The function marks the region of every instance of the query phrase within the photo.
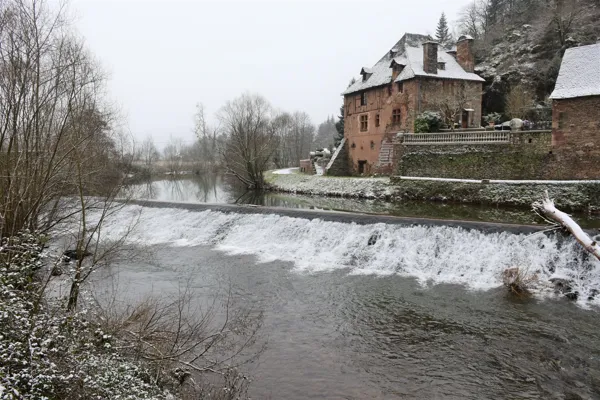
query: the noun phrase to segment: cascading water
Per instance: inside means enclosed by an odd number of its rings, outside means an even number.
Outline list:
[[[572,281],[572,289],[579,293],[578,302],[582,305],[600,303],[595,295],[600,289],[600,262],[588,256],[574,240],[542,235],[530,237],[508,233],[487,234],[474,230],[446,227],[405,226],[384,224],[363,225],[297,218],[275,215],[226,213],[210,211],[195,211],[167,208],[149,208],[127,205],[104,222],[103,233],[107,239],[116,239],[124,234],[131,220],[138,223],[127,239],[132,242],[148,245],[190,246],[208,245],[230,254],[253,254],[262,262],[281,260],[291,262],[298,273],[311,273],[345,269],[349,274],[398,275],[416,278],[422,285],[445,283],[461,284],[470,289],[485,290],[502,286],[502,273],[506,268],[518,267],[537,277],[536,291],[538,295],[552,294],[554,290],[549,281],[552,277]]]

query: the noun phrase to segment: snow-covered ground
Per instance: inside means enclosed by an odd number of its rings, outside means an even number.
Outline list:
[[[389,198],[394,193],[393,186],[390,186],[390,179],[386,177],[370,178],[338,177],[298,174],[283,174],[273,171],[269,178],[269,182],[273,185],[276,190],[286,192],[307,194],[328,196],[355,197],[373,199],[382,199]]]
[[[272,173],[278,175],[286,175],[298,173],[299,168],[288,168],[284,169],[281,169],[273,171]]]
[[[547,184],[558,185],[581,184],[600,183],[600,181],[596,180],[497,180],[493,179],[491,180],[487,180],[491,183],[518,184]],[[419,177],[401,176],[400,178],[404,180],[436,181],[443,182],[452,182],[475,183],[481,183],[483,180],[471,179],[443,178],[427,177]]]

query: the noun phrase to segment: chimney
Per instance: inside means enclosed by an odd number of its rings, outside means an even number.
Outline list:
[[[474,66],[473,43],[474,41],[472,37],[467,35],[460,36],[456,45],[456,57],[457,61],[462,68],[467,72],[474,72]]]
[[[423,43],[422,48],[423,46],[423,68],[426,73],[437,74],[438,49],[438,43],[433,41],[428,41]]]

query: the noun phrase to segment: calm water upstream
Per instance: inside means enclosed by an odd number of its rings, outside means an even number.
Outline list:
[[[155,254],[154,262],[126,263],[115,270],[121,284],[131,294],[176,292],[179,282],[189,282],[199,296],[205,296],[217,286],[231,283],[235,296],[265,313],[263,332],[269,346],[258,362],[250,366],[254,399],[600,399],[600,328],[599,299],[587,300],[600,286],[600,263],[585,256],[573,242],[540,235],[526,240],[521,236],[506,233],[486,234],[457,228],[351,224],[266,215],[235,214],[126,206],[104,229],[109,238],[122,232],[124,222],[141,213],[139,224],[131,237],[132,242],[148,244]],[[556,275],[574,279],[581,298],[577,303],[554,297],[551,290],[542,285],[534,297],[520,301],[508,296],[501,285],[501,273],[507,266],[526,266],[538,274],[541,283]],[[369,244],[374,235],[378,241]]]
[[[164,201],[210,203],[232,203],[293,208],[318,209],[347,211],[401,216],[498,222],[522,224],[535,224],[544,223],[529,210],[520,208],[457,204],[449,204],[409,201],[393,203],[383,201],[299,195],[270,192],[264,193],[247,191],[237,183],[235,179],[218,175],[205,175],[178,179],[170,179],[154,180],[131,187],[133,197],[139,199],[150,199]],[[578,222],[585,228],[600,228],[600,215],[575,215]]]

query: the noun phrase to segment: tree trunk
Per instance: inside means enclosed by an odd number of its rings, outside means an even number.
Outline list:
[[[584,232],[578,224],[567,214],[561,211],[556,208],[553,201],[548,197],[548,193],[546,191],[546,197],[540,202],[536,202],[532,205],[535,211],[554,221],[561,226],[568,230],[582,246],[599,260],[600,260],[600,247],[596,241],[591,238],[588,234]]]

